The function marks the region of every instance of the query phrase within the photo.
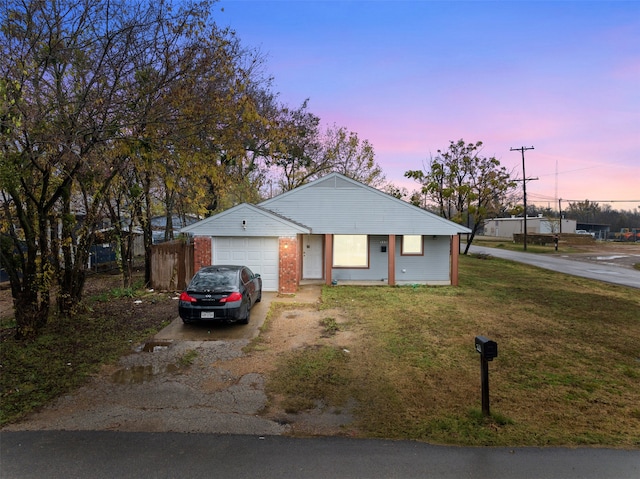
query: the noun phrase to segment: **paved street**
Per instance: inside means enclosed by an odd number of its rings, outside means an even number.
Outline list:
[[[530,479],[637,479],[640,475],[640,451],[555,448],[468,448],[435,446],[409,441],[361,440],[334,437],[306,439],[277,436],[252,436],[158,433],[82,432],[4,432],[1,437],[2,457],[0,476],[5,479],[41,478],[56,479],[90,478],[99,479],[152,477],[157,478],[270,478],[277,479],[300,478],[308,479],[345,478]]]
[[[587,262],[577,261],[552,255],[525,253],[486,247],[476,246],[472,244],[469,251],[471,253],[487,254],[496,257],[515,261],[535,266],[546,269],[582,277],[636,288],[640,288],[640,271],[613,265],[603,264],[595,264]]]

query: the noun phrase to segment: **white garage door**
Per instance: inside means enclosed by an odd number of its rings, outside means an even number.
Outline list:
[[[232,264],[248,266],[253,272],[260,275],[263,281],[263,291],[278,291],[279,284],[278,280],[279,276],[278,271],[279,264],[278,257],[278,238],[268,237],[219,237],[212,240],[212,254],[213,264]]]

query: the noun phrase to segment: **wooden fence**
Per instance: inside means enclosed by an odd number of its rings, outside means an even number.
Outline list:
[[[184,289],[194,273],[193,250],[193,244],[187,244],[183,241],[172,241],[152,246],[151,263],[151,284],[154,289],[164,291],[179,291]]]

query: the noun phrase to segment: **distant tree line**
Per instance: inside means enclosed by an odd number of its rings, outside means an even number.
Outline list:
[[[610,225],[610,232],[619,232],[624,228],[640,228],[640,209],[636,208],[633,210],[616,210],[609,204],[601,204],[587,200],[575,202],[568,202],[566,207],[563,207],[562,214],[564,218],[575,220],[580,223],[589,223],[593,224]],[[528,208],[528,215],[535,216],[541,214],[546,217],[558,217],[558,210],[550,207],[542,207],[533,205]]]

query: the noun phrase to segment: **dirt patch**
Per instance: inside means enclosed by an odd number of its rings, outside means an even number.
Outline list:
[[[218,364],[218,367],[224,367],[237,376],[241,376],[249,371],[257,372],[266,377],[273,371],[281,356],[294,350],[322,346],[332,346],[347,352],[354,341],[354,332],[342,326],[349,321],[340,310],[320,310],[315,306],[300,305],[293,310],[280,311],[271,319],[268,329],[261,336],[258,348],[241,357]],[[334,408],[318,403],[314,409],[293,413],[287,412],[283,406],[284,397],[271,396],[261,413],[262,416],[278,423],[287,425],[288,434],[308,436],[321,435],[354,435],[352,408],[356,405],[350,404],[340,408]],[[322,323],[325,318],[332,318],[338,326],[337,331],[327,332]]]

